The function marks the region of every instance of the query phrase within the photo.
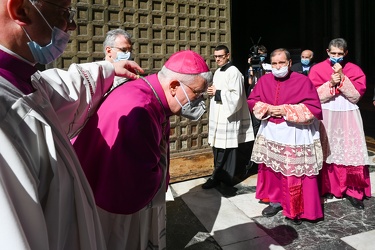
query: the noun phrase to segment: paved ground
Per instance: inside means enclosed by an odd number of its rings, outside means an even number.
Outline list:
[[[205,178],[188,179],[209,174],[212,168],[212,160],[207,155],[198,161],[187,157],[181,159],[182,164],[174,159],[170,162],[176,169],[175,173],[171,170],[174,180],[187,180],[170,185],[170,198],[175,200],[167,202],[167,250],[177,250],[181,249],[196,250],[253,250],[272,249],[343,250],[375,250],[375,197],[365,200],[365,210],[361,211],[352,207],[347,199],[336,199],[325,201],[324,206],[325,219],[316,223],[305,222],[298,226],[293,225],[282,216],[281,212],[271,218],[262,218],[261,211],[265,208],[264,204],[259,204],[255,197],[256,174],[236,186],[237,190],[228,190],[221,187],[210,190],[203,190],[200,185],[205,182]],[[372,103],[372,88],[360,102],[361,110],[368,148],[370,150],[375,151],[375,109]],[[375,166],[371,166],[372,197],[375,193]],[[375,165],[375,159],[372,152],[368,152],[371,157],[370,162]]]
[[[256,174],[232,189],[221,187],[209,190],[203,190],[200,185],[205,182],[205,178],[201,178],[172,184],[170,188],[170,198],[175,200],[167,202],[167,250],[187,249],[192,250],[206,250],[221,249],[225,250],[270,249],[338,249],[342,250],[351,249],[363,250],[368,249],[375,249],[375,198],[365,199],[365,210],[358,210],[352,207],[347,199],[334,199],[325,201],[324,206],[325,219],[316,223],[305,222],[297,226],[292,224],[279,212],[276,216],[269,218],[262,217],[261,212],[266,205],[258,203],[255,197]],[[370,166],[371,174],[373,196],[375,192],[375,166]]]

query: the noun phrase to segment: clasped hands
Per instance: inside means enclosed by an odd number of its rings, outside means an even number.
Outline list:
[[[341,80],[343,79],[344,75],[342,71],[342,67],[341,64],[337,63],[335,64],[334,64],[332,68],[334,72],[332,73],[330,81],[331,87],[336,87],[334,86],[340,85]]]
[[[267,115],[275,117],[282,117],[287,114],[286,113],[286,112],[284,108],[284,105],[272,106],[274,105],[269,105],[267,112]]]

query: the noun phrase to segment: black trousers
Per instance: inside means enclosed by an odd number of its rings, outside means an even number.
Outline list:
[[[251,142],[240,143],[237,148],[229,148],[225,149],[213,147],[214,165],[214,170],[212,175],[212,179],[220,181],[224,183],[229,186],[233,186],[241,182],[253,174],[249,169],[252,164],[250,161],[254,141],[249,141]]]

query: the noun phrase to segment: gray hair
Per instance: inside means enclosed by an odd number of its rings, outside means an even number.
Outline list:
[[[202,77],[205,81],[205,88],[206,88],[210,85],[211,85],[213,77],[212,72],[210,72],[210,71],[198,74],[186,74],[178,73],[169,69],[164,66],[163,66],[161,70],[158,72],[158,76],[165,80],[177,80],[182,82],[187,85],[189,85],[193,83],[196,79],[196,77]]]
[[[283,48],[278,48],[280,49],[276,49],[270,54],[270,58],[274,57],[276,54],[277,53],[284,52],[286,56],[286,59],[289,61],[291,58],[290,52],[287,49]]]
[[[125,37],[128,41],[131,45],[132,44],[131,39],[131,34],[120,28],[112,30],[111,30],[107,32],[105,42],[104,40],[103,47],[104,53],[106,52],[105,49],[107,46],[112,47],[114,47],[115,43],[115,39],[119,36],[121,35]]]
[[[345,39],[341,38],[337,38],[332,40],[331,40],[328,46],[328,50],[330,51],[331,47],[336,47],[343,50],[344,52],[347,51],[347,43]]]

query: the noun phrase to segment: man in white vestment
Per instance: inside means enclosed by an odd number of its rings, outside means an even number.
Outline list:
[[[48,249],[85,250],[106,249],[92,192],[69,139],[76,135],[96,108],[101,98],[111,85],[115,74],[131,78],[137,77],[127,69],[143,71],[134,61],[123,61],[112,63],[106,61],[83,64],[72,64],[67,71],[52,69],[41,72],[36,69],[36,63],[47,64],[59,57],[65,49],[69,40],[69,31],[76,29],[74,18],[75,10],[70,7],[71,0],[5,0],[0,2],[0,24],[2,28],[0,35],[0,205],[0,249],[28,249],[43,250]]]

